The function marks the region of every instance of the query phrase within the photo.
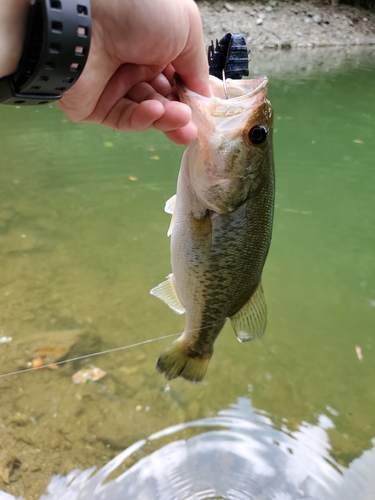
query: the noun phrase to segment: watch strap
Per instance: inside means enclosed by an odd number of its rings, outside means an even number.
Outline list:
[[[15,73],[0,80],[0,103],[4,104],[29,105],[37,105],[60,99],[63,93],[76,83],[84,68],[87,60],[90,46],[91,30],[91,16],[89,0],[35,0],[29,11],[25,41],[19,66]]]

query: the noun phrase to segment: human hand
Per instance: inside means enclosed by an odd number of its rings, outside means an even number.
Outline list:
[[[72,121],[97,123],[122,131],[136,131],[154,128],[161,131],[174,142],[184,144],[191,142],[196,136],[196,126],[191,120],[191,112],[188,106],[178,101],[173,91],[173,75],[176,70],[184,82],[190,89],[205,95],[210,95],[208,80],[208,68],[198,7],[193,0],[144,0],[140,1],[120,0],[91,0],[92,16],[92,35],[90,53],[86,66],[78,82],[64,94],[58,105]]]

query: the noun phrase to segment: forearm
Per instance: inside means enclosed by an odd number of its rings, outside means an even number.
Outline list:
[[[25,35],[27,16],[30,0],[1,0],[0,11],[0,78],[14,73],[18,66],[22,51]]]

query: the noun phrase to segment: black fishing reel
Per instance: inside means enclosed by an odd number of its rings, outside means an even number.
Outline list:
[[[223,80],[223,78],[240,79],[244,76],[248,76],[249,72],[248,65],[250,61],[250,51],[247,47],[245,37],[239,33],[227,33],[219,42],[216,38],[216,45],[212,40],[208,49],[209,74]]]

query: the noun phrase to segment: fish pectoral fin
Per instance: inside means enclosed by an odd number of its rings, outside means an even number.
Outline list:
[[[175,312],[179,314],[185,313],[185,309],[178,298],[176,290],[173,281],[173,274],[167,275],[167,280],[161,283],[150,291],[150,295],[151,294],[157,297],[163,301]]]
[[[167,213],[172,215],[174,212],[176,204],[176,194],[166,201],[164,211]]]
[[[167,213],[172,215],[169,227],[167,233],[168,238],[172,233],[174,223],[175,215],[174,215],[176,203],[176,195],[174,195],[166,202],[164,210]]]
[[[167,233],[167,237],[171,236],[173,229],[175,218],[175,214],[173,213],[171,218],[169,227]]]
[[[252,295],[239,311],[230,318],[232,326],[239,341],[243,342],[251,340],[257,337],[262,337],[266,328],[267,316],[267,311],[263,289],[260,282],[256,289]]]

